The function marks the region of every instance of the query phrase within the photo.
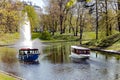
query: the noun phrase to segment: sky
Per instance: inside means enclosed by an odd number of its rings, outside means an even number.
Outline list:
[[[45,5],[45,4],[43,0],[20,0],[23,1],[31,1],[32,3],[37,5],[41,7],[42,9]]]

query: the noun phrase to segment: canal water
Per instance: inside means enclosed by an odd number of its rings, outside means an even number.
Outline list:
[[[73,62],[69,57],[70,53],[70,46],[80,44],[77,42],[61,42],[57,43],[48,43],[44,44],[46,45],[41,52],[41,54],[39,58],[39,64],[37,63],[26,63],[20,62],[17,58],[17,56],[18,50],[12,47],[0,47],[0,70],[2,70],[13,74],[21,77],[25,79],[26,80],[120,80],[120,55],[116,55],[103,53],[92,51],[90,57],[90,59],[86,60],[82,60],[78,63]]]

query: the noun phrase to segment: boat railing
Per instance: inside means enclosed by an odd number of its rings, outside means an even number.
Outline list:
[[[23,55],[30,54],[39,54],[39,50],[37,49],[20,49],[19,51],[19,55]]]

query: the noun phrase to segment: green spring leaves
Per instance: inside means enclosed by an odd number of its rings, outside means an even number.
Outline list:
[[[75,4],[76,0],[70,0],[66,5],[67,8],[69,8],[73,6]]]

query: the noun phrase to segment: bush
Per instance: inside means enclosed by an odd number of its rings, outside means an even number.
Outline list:
[[[32,39],[39,38],[41,36],[40,33],[36,32],[34,33],[32,33]]]
[[[94,46],[95,46],[99,44],[100,40],[93,39],[88,42],[83,45]]]
[[[98,47],[106,47],[111,46],[111,45],[119,40],[120,40],[120,34],[115,34],[113,35],[112,35],[104,39],[99,43]]]
[[[115,34],[107,37],[103,39],[96,40],[92,40],[84,44],[84,45],[93,46],[105,48],[112,45],[113,44],[119,40],[120,40],[120,34],[118,33],[119,34]]]
[[[52,38],[51,39],[51,34],[47,31],[45,31],[41,33],[40,38],[40,39],[45,40],[51,40]]]
[[[74,36],[66,35],[57,35],[53,36],[53,39],[60,40],[69,40],[67,41],[77,40],[78,38]]]

